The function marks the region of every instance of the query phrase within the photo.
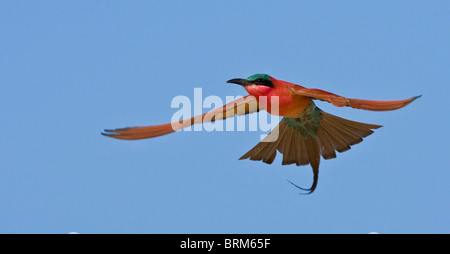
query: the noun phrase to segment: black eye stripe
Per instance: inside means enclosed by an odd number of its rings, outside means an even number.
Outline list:
[[[260,78],[257,79],[252,82],[257,85],[267,86],[269,87],[273,87],[273,85],[271,81],[269,80],[267,80]]]

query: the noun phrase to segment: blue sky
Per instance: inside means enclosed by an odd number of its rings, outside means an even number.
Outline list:
[[[0,233],[241,233],[450,233],[450,178],[448,118],[450,73],[450,3],[445,1],[83,1],[2,1],[0,8],[0,129],[3,134],[0,144]],[[267,73],[277,78],[355,98],[384,100],[403,99],[422,94],[422,98],[405,108],[390,112],[373,112],[334,107],[321,101],[316,104],[325,111],[348,119],[385,126],[334,160],[321,161],[319,184],[314,195],[302,196],[286,179],[308,187],[312,178],[311,167],[281,166],[280,156],[270,165],[238,158],[259,142],[259,132],[182,132],[150,140],[131,142],[110,139],[100,135],[102,129],[167,123],[177,110],[169,106],[176,95],[193,96],[195,86],[203,89],[203,95],[233,96],[246,94],[241,87],[225,83],[228,79],[248,76],[255,73]]]

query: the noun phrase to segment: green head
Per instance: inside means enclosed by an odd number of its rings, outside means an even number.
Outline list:
[[[261,86],[274,87],[273,84],[273,83],[269,75],[265,74],[255,74],[250,76],[246,79],[239,79],[241,78],[236,79],[232,79],[227,81],[227,83],[233,83],[241,85],[245,87],[246,86],[254,85]]]
[[[257,80],[265,80],[270,81],[270,79],[269,75],[265,74],[256,74],[249,76],[247,79],[248,81],[253,82]]]

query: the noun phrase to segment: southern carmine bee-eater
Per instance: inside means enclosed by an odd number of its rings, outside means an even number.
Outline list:
[[[346,98],[323,90],[306,88],[296,84],[276,79],[266,74],[256,74],[244,79],[231,79],[226,82],[242,85],[249,94],[243,97],[207,113],[177,122],[160,125],[140,127],[133,127],[110,130],[105,130],[102,134],[109,137],[125,140],[133,140],[151,138],[169,134],[192,125],[221,120],[238,115],[243,115],[256,112],[262,109],[272,114],[278,115],[283,117],[280,123],[259,143],[240,158],[253,160],[271,164],[274,160],[278,150],[283,156],[282,165],[294,164],[299,165],[311,165],[313,172],[313,182],[310,188],[302,188],[294,184],[298,188],[311,193],[315,190],[318,180],[320,156],[328,160],[336,157],[335,151],[342,152],[349,150],[351,146],[360,143],[364,138],[373,133],[372,129],[383,127],[379,125],[362,123],[341,118],[327,113],[318,108],[312,100],[326,101],[337,107],[347,106],[352,108],[376,111],[386,111],[400,109],[421,96],[413,97],[409,99],[392,101],[381,101]]]

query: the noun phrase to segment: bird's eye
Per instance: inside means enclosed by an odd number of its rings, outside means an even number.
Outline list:
[[[262,78],[258,78],[257,80],[256,78],[256,83],[262,83],[263,82]]]

